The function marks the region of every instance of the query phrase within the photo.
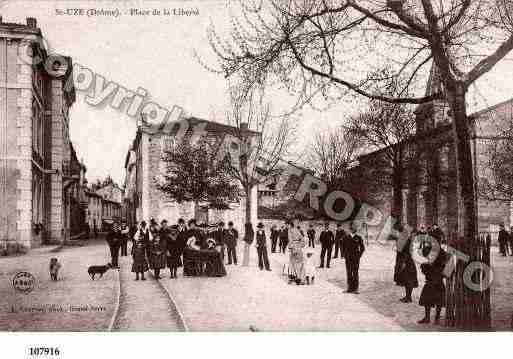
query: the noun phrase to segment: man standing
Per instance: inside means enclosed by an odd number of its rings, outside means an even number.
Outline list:
[[[324,260],[327,256],[326,264],[326,268],[330,268],[330,264],[332,251],[334,243],[334,237],[333,233],[329,228],[329,224],[327,221],[325,224],[325,229],[321,233],[319,238],[321,245],[320,264],[319,268],[324,268]]]
[[[286,225],[284,224],[281,229],[280,232],[279,236],[280,238],[280,249],[282,253],[285,253],[287,247],[289,242],[288,233],[288,229]]]
[[[264,226],[262,222],[260,222],[257,227],[256,239],[256,243],[258,256],[258,261],[260,270],[266,269],[267,271],[271,271],[269,264],[269,262],[267,250],[266,235],[264,230]]]
[[[343,228],[342,227],[341,223],[337,223],[337,228],[335,234],[335,251],[333,259],[334,258],[338,258],[338,254],[340,250],[340,257],[342,258],[344,257],[343,248],[343,242],[346,234]]]
[[[213,235],[213,237],[216,243],[216,247],[217,247],[221,255],[221,260],[224,264],[225,252],[226,245],[225,240],[225,233],[226,235],[225,223],[222,221],[218,223],[218,226]]]
[[[278,241],[280,231],[277,229],[276,223],[271,226],[270,234],[271,242],[271,250],[273,254],[274,252],[275,254]]]
[[[236,250],[238,235],[238,231],[234,228],[234,224],[231,220],[228,224],[228,229],[226,232],[225,238],[225,242],[227,247],[227,252],[228,262],[229,266],[233,261],[233,264],[237,265],[237,255]]]
[[[119,224],[117,220],[113,224],[107,236],[107,241],[109,246],[111,257],[111,264],[113,268],[119,268],[118,261],[121,242],[121,229]]]
[[[365,248],[362,237],[358,235],[354,222],[351,229],[352,233],[346,240],[344,244],[345,248],[345,259],[346,269],[347,283],[348,289],[347,287],[346,293],[351,293],[358,294],[359,284],[359,271],[360,259],[364,252]]]
[[[123,256],[127,256],[128,239],[129,233],[129,229],[125,222],[123,222],[121,228],[120,233],[121,241],[120,245],[121,253],[120,255]]]
[[[308,242],[308,247],[316,248],[315,247],[315,230],[312,223],[311,225],[310,223],[310,227],[307,232]]]
[[[508,252],[508,246],[509,236],[506,230],[505,229],[504,224],[500,224],[500,228],[498,236],[499,248],[500,252],[503,256],[507,256]]]

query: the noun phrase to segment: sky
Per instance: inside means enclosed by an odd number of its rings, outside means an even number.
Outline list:
[[[25,23],[25,18],[30,16],[36,18],[51,51],[72,57],[73,61],[130,90],[135,90],[139,87],[146,89],[153,101],[170,109],[175,105],[183,107],[190,115],[222,122],[227,104],[227,83],[224,77],[210,71],[200,64],[192,54],[197,51],[205,63],[214,64],[214,57],[208,45],[207,28],[211,23],[220,27],[228,25],[230,0],[179,1],[36,1],[15,1],[3,2],[0,9],[4,21]],[[70,136],[79,157],[83,159],[87,167],[87,177],[90,182],[109,175],[118,183],[123,184],[125,156],[135,135],[136,128],[135,121],[124,112],[105,106],[92,106],[85,101],[83,92],[78,91],[76,102],[70,111]],[[477,90],[472,89],[470,112],[486,107],[513,97],[513,61],[504,61],[501,65],[478,81]],[[351,99],[323,113],[307,109],[297,114],[299,138],[296,151],[301,151],[312,141],[314,132],[328,130],[342,123],[347,116],[358,110],[360,104]],[[199,14],[190,16],[145,16],[128,14],[130,7],[147,10],[168,8],[198,9]],[[59,11],[67,8],[100,9],[118,9],[122,12],[120,17],[100,16],[78,16],[58,15]],[[271,105],[275,111],[288,111],[278,97]]]

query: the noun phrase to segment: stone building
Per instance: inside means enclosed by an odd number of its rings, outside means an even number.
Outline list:
[[[100,195],[93,191],[89,189],[85,190],[86,199],[87,197],[88,206],[86,214],[86,221],[91,231],[94,231],[95,227],[99,231],[101,227],[102,221],[102,217],[103,199]]]
[[[70,232],[69,212],[66,207],[66,188],[70,188],[70,183],[80,181],[81,176],[76,167],[71,165],[72,146],[69,140],[69,110],[75,100],[75,95],[72,78],[72,65],[71,58],[48,54],[43,44],[43,36],[34,18],[27,18],[26,24],[5,23],[0,16],[0,218],[0,246],[6,251],[27,249],[49,241],[61,242]]]
[[[402,152],[404,160],[402,180],[400,186],[402,201],[401,221],[414,228],[423,225],[439,224],[445,233],[455,233],[461,220],[457,192],[456,171],[456,157],[452,134],[450,113],[448,104],[441,100],[438,100],[418,106],[415,112],[416,120],[416,134],[401,143]],[[477,189],[481,181],[491,179],[488,170],[487,143],[495,139],[506,121],[511,121],[513,112],[513,99],[469,115],[473,137],[471,145]],[[353,171],[358,184],[365,189],[368,198],[373,198],[373,205],[381,209],[386,216],[392,212],[393,187],[378,181],[384,177],[391,176],[391,165],[384,155],[385,148],[380,150],[360,156],[358,160],[359,164]],[[478,224],[480,232],[496,232],[500,223],[510,226],[511,208],[510,200],[489,200],[476,190],[478,201]],[[426,91],[427,96],[442,89],[438,72],[435,67],[431,72]]]
[[[239,200],[229,204],[230,209],[220,210],[209,208],[206,203],[198,203],[197,208],[193,202],[186,202],[178,203],[166,197],[157,187],[156,178],[162,173],[163,165],[162,157],[166,148],[172,147],[176,142],[176,136],[181,133],[178,122],[169,134],[159,132],[151,134],[143,125],[139,125],[134,141],[126,156],[125,165],[126,176],[125,181],[125,201],[127,221],[131,223],[154,218],[159,221],[166,218],[170,223],[175,223],[179,218],[190,219],[196,217],[197,222],[214,223],[221,221],[233,221],[238,228],[242,228],[245,221],[245,196]],[[236,128],[216,122],[208,121],[192,117],[185,118],[188,125],[188,131],[199,126],[203,129],[204,134],[209,141],[216,141],[220,143],[229,135],[235,136]],[[251,212],[252,223],[257,223],[257,190],[256,186],[252,189]],[[231,142],[230,146],[235,147],[239,145]],[[188,132],[184,136],[188,136]]]

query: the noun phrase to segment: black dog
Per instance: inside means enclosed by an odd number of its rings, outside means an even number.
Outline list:
[[[88,269],[88,273],[91,277],[93,281],[94,279],[96,274],[100,274],[100,278],[102,278],[103,274],[113,267],[112,266],[109,262],[107,265],[94,265],[89,267]]]

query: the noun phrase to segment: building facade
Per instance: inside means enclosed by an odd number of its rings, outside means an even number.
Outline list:
[[[80,182],[81,175],[71,163],[72,148],[69,138],[69,110],[75,100],[75,95],[72,78],[72,58],[60,56],[58,61],[47,53],[43,45],[43,36],[34,18],[27,18],[26,24],[5,23],[0,16],[0,220],[0,246],[4,252],[29,249],[46,242],[60,242],[69,235],[71,223],[67,209],[66,190],[71,188],[71,183]]]
[[[395,189],[401,191],[402,211],[399,216],[402,223],[407,224],[412,228],[417,228],[421,225],[438,224],[446,234],[455,234],[462,222],[457,186],[456,165],[456,155],[452,132],[452,121],[448,104],[441,100],[437,100],[419,106],[415,112],[416,118],[416,134],[401,143],[401,152],[404,159],[400,185]],[[499,224],[511,225],[511,202],[508,198],[491,200],[478,191],[481,182],[490,180],[493,176],[489,172],[488,144],[499,136],[500,132],[513,119],[513,99],[470,115],[469,120],[472,133],[472,158],[474,166],[477,199],[478,227],[480,232],[497,232]],[[386,216],[392,212],[394,192],[392,187],[375,182],[381,177],[392,176],[391,165],[384,155],[384,148],[360,157],[353,174],[360,186],[366,189],[368,198],[374,198],[373,205],[379,208]],[[427,86],[426,94],[429,95],[442,89],[438,71],[433,67]]]
[[[166,219],[171,223],[175,223],[180,218],[188,219],[195,218],[198,222],[211,223],[233,221],[238,228],[243,228],[246,216],[246,200],[244,196],[238,201],[229,204],[230,209],[222,210],[208,208],[207,203],[200,203],[196,206],[193,202],[186,202],[178,203],[168,198],[158,189],[156,179],[162,174],[163,166],[162,158],[165,150],[176,143],[176,137],[179,132],[175,130],[168,134],[158,132],[152,134],[140,125],[132,145],[126,156],[125,165],[126,176],[125,183],[125,201],[127,221],[139,222],[153,218],[159,221]],[[222,141],[226,134],[231,134],[235,131],[234,127],[229,126],[215,122],[192,118],[186,118],[190,130],[198,125],[203,126],[206,137],[215,141]],[[257,188],[255,185],[251,190],[251,210],[250,219],[255,224],[257,220]]]

